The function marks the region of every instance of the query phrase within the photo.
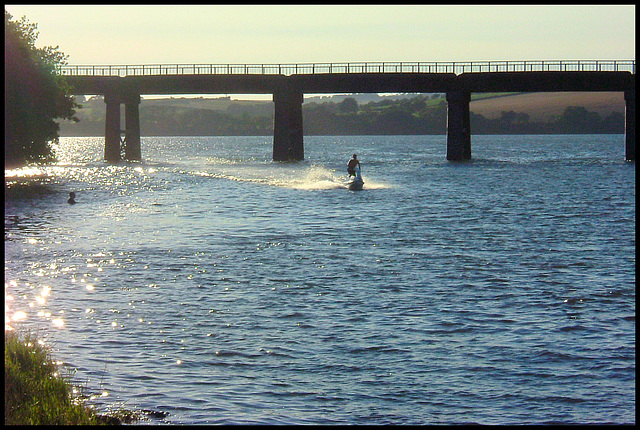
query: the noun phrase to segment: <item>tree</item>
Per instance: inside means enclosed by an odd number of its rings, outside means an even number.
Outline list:
[[[59,66],[66,64],[66,56],[55,47],[36,48],[35,43],[38,35],[36,24],[29,23],[25,16],[18,21],[13,21],[11,16],[5,9],[5,169],[17,167],[34,162],[45,162],[54,160],[51,145],[59,139],[59,125],[53,120],[58,118],[76,121],[75,108],[79,106],[68,93],[69,89],[63,77],[57,73]]]
[[[357,101],[353,98],[346,98],[341,102],[337,103],[337,106],[340,111],[344,113],[356,113],[358,110],[358,105]]]
[[[562,117],[559,119],[558,124],[562,133],[596,133],[602,121],[602,119],[598,113],[589,111],[585,107],[568,106],[564,111]]]

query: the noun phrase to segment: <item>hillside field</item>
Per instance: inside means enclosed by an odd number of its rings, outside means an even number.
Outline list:
[[[470,110],[489,119],[499,118],[502,111],[522,112],[529,115],[531,121],[546,121],[551,116],[561,116],[566,107],[571,106],[585,107],[588,111],[597,112],[602,118],[613,112],[625,112],[624,94],[620,92],[549,92],[547,93],[525,93],[473,100],[470,104]]]

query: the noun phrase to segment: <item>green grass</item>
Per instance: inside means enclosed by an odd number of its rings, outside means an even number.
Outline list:
[[[502,92],[500,93],[472,93],[471,96],[471,101],[475,101],[480,100],[498,98],[512,96],[514,96],[524,94],[523,92]]]
[[[121,419],[99,415],[72,395],[72,387],[69,375],[62,376],[58,367],[51,357],[49,350],[38,342],[35,336],[30,333],[19,334],[15,331],[5,331],[5,425],[85,425],[112,424]]]

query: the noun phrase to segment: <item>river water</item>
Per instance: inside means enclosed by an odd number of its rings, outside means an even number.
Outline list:
[[[93,402],[100,408],[121,406],[169,413],[143,423],[200,424],[450,424],[635,423],[635,163],[624,162],[624,141],[621,135],[473,136],[473,161],[447,163],[445,136],[305,137],[305,162],[273,163],[271,137],[182,137],[142,138],[143,163],[104,164],[102,138],[61,138],[56,165],[10,172],[23,177],[5,187],[5,322],[17,329],[35,330],[87,391],[98,393]],[[358,152],[365,183],[363,191],[346,190],[346,161]],[[67,205],[68,192],[75,191],[77,204]]]

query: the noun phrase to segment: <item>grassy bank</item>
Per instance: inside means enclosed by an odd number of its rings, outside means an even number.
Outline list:
[[[80,425],[121,424],[120,418],[100,415],[72,396],[72,388],[69,377],[62,376],[48,349],[44,346],[30,333],[20,334],[15,331],[5,331],[5,425]]]

